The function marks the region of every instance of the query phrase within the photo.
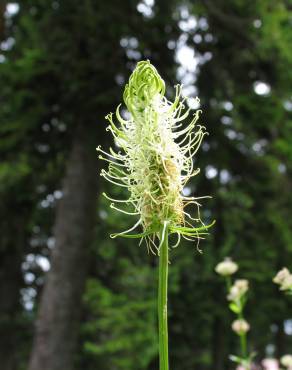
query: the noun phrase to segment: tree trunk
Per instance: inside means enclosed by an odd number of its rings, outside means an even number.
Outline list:
[[[213,335],[212,356],[212,369],[215,370],[222,370],[225,368],[224,365],[225,356],[224,345],[224,326],[222,320],[222,318],[216,316],[214,319],[213,328]]]
[[[7,4],[7,1],[5,0],[0,0],[0,41],[4,39],[5,31],[5,16],[4,16]]]
[[[74,366],[74,357],[77,340],[81,300],[86,277],[89,248],[92,237],[95,220],[97,192],[97,162],[89,136],[89,129],[76,131],[63,184],[63,196],[57,209],[55,228],[54,232],[56,243],[51,255],[51,268],[48,274],[43,290],[40,303],[33,346],[28,370],[71,370]]]
[[[279,358],[284,355],[285,339],[284,325],[283,321],[278,321],[277,324],[278,329],[276,334],[276,338],[275,342],[276,346],[276,352],[277,358]]]
[[[19,292],[23,282],[21,270],[21,264],[23,256],[24,246],[24,229],[22,221],[20,217],[12,222],[13,216],[10,217],[10,223],[3,221],[3,230],[5,227],[5,232],[1,233],[0,250],[0,358],[1,370],[14,370],[18,367],[17,360],[17,347],[19,343],[19,332],[22,328],[20,326],[19,319],[21,310]],[[8,240],[4,236],[9,234],[9,230],[11,236]],[[14,203],[10,202],[10,207]],[[9,209],[7,204],[7,211]]]
[[[0,204],[1,223],[0,234],[0,358],[1,370],[14,370],[18,368],[18,356],[17,349],[19,342],[19,334],[22,328],[19,319],[21,314],[20,295],[20,290],[23,283],[21,267],[26,240],[26,231],[27,225],[26,220],[29,219],[31,204],[25,203],[18,199],[18,195],[21,190],[21,185],[15,184],[11,186],[1,195]],[[0,0],[0,41],[5,40],[5,14],[7,1]],[[19,189],[14,187],[19,185]],[[18,210],[16,215],[14,210]]]

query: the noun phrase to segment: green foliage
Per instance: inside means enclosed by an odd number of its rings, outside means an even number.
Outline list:
[[[124,259],[123,264],[118,291],[113,291],[104,285],[99,281],[92,279],[88,281],[87,287],[84,298],[84,301],[87,307],[89,317],[82,330],[85,337],[84,348],[84,353],[96,364],[102,363],[104,369],[135,369],[139,370],[146,369],[153,358],[157,356],[157,340],[155,295],[154,295],[155,289],[151,280],[150,269],[146,267],[135,267],[130,264],[128,260]],[[151,284],[153,291],[149,291],[149,282]],[[144,293],[148,291],[148,298]],[[95,364],[91,367],[95,368]]]

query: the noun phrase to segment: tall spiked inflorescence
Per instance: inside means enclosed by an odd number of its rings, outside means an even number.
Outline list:
[[[108,162],[108,171],[102,170],[101,175],[113,184],[127,188],[130,194],[128,199],[124,200],[113,199],[106,194],[103,195],[112,202],[111,207],[123,213],[137,217],[138,221],[128,230],[111,235],[111,237],[119,236],[145,239],[148,249],[159,255],[158,319],[159,323],[159,352],[160,370],[168,370],[167,290],[168,270],[168,235],[175,232],[178,236],[178,240],[175,246],[179,244],[181,236],[189,240],[202,239],[211,225],[205,226],[201,220],[199,210],[200,206],[199,199],[204,198],[185,197],[182,192],[185,185],[190,178],[198,173],[200,169],[194,169],[194,157],[206,133],[204,127],[196,124],[201,111],[196,112],[188,125],[183,124],[190,114],[190,109],[185,109],[180,86],[176,86],[176,94],[173,104],[165,98],[165,84],[155,68],[149,61],[141,61],[137,65],[129,80],[124,92],[124,99],[129,115],[128,121],[121,117],[119,105],[116,111],[117,126],[112,113],[106,117],[110,124],[107,129],[113,134],[118,151],[110,148],[109,153],[104,152],[99,146],[100,158]],[[195,206],[195,216],[191,216],[186,210],[187,206]],[[140,224],[143,232],[132,233]]]
[[[131,117],[127,120],[123,119],[120,114],[120,105],[116,111],[116,116],[119,126],[115,124],[112,112],[106,117],[110,124],[108,128],[114,137],[116,145],[122,150],[118,152],[110,148],[110,153],[106,153],[100,148],[100,158],[109,162],[108,171],[102,170],[101,175],[114,184],[128,189],[130,193],[129,199],[125,200],[114,199],[104,194],[111,202],[111,207],[129,215],[138,216],[138,220],[130,230],[111,235],[114,237],[119,236],[145,238],[149,249],[155,252],[156,247],[155,238],[159,236],[161,225],[166,224],[170,233],[177,233],[180,241],[180,236],[190,239],[198,239],[203,237],[208,227],[201,222],[199,211],[199,198],[182,196],[183,188],[189,179],[199,173],[199,169],[194,169],[194,163],[193,159],[206,133],[204,127],[196,124],[201,111],[196,112],[187,126],[182,123],[190,114],[190,110],[185,110],[184,101],[181,97],[181,87],[176,85],[176,96],[173,104],[165,98],[165,84],[155,68],[149,61],[143,61],[138,63],[124,91],[124,100]],[[196,216],[192,217],[184,208],[190,205],[194,205],[196,210]],[[130,234],[138,225],[142,225],[144,232],[136,234]],[[122,205],[131,207],[126,209]]]

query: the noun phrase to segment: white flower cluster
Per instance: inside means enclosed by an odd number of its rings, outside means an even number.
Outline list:
[[[236,334],[240,335],[244,334],[250,330],[250,326],[248,322],[246,320],[242,319],[238,319],[234,321],[233,321],[232,325],[232,329]]]
[[[281,364],[285,367],[290,370],[292,369],[292,355],[288,354],[283,356],[282,356],[280,360]]]
[[[227,257],[215,267],[215,270],[219,275],[224,276],[228,276],[232,275],[238,270],[238,266],[231,258]]]
[[[227,298],[230,301],[238,302],[243,296],[247,293],[249,286],[248,280],[244,279],[239,279],[237,280],[236,280],[230,289]]]
[[[279,370],[279,363],[277,359],[273,358],[266,358],[262,360],[263,369],[266,370]]]
[[[292,291],[292,275],[289,270],[285,267],[286,268],[281,269],[274,278],[273,281],[275,283],[279,285],[280,286],[280,290],[287,291]]]

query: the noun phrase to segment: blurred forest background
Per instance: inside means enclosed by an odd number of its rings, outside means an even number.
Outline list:
[[[109,239],[109,233],[128,227],[131,221],[112,210],[100,194],[106,189],[115,196],[119,189],[108,186],[98,175],[100,165],[94,148],[111,145],[104,116],[121,102],[123,87],[137,61],[150,58],[168,84],[168,94],[172,99],[175,83],[183,83],[191,108],[197,108],[195,97],[199,96],[204,114],[201,119],[209,133],[195,161],[202,171],[185,190],[186,194],[212,195],[213,199],[204,202],[202,218],[218,220],[209,238],[201,243],[204,253],[200,255],[192,243],[186,243],[171,252],[169,311],[171,365],[175,370],[225,370],[234,368],[227,355],[237,351],[237,339],[230,329],[232,317],[227,307],[224,283],[214,272],[215,265],[226,256],[232,256],[241,266],[240,276],[249,279],[251,283],[247,316],[252,328],[249,338],[260,359],[268,355],[279,356],[292,350],[292,299],[279,292],[272,279],[279,267],[292,267],[292,94],[292,6],[290,0],[199,0],[195,1],[173,0],[29,0],[10,3],[2,0],[0,4],[0,211],[0,370],[156,370],[158,366],[156,323],[157,257],[147,254],[146,248],[130,240]]]

